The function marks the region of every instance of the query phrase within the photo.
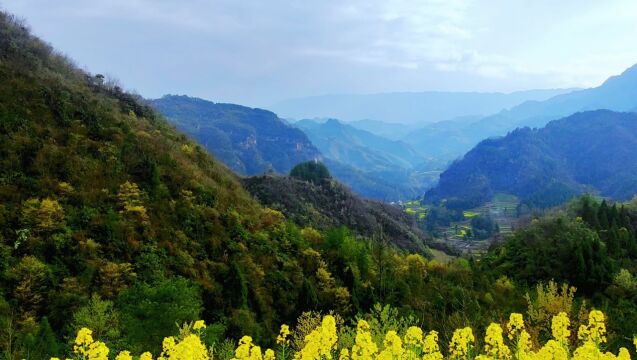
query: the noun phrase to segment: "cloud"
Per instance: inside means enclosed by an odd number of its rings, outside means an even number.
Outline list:
[[[46,0],[4,0],[3,6],[25,17],[37,33],[93,71],[114,74],[124,83],[148,96],[179,92],[225,101],[264,104],[287,97],[328,93],[433,90],[514,90],[535,87],[593,86],[637,61],[637,49],[628,42],[637,36],[636,17],[637,3],[632,0],[611,0],[603,2],[592,0],[537,1],[515,0],[268,0],[182,0],[57,0],[54,5]]]

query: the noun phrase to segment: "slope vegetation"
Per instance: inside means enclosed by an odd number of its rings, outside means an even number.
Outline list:
[[[498,192],[509,193],[520,197],[531,205],[543,207],[555,205],[564,201],[576,194],[589,191],[617,199],[627,199],[637,194],[637,114],[600,110],[580,113],[550,123],[542,129],[519,129],[502,138],[483,141],[442,174],[438,186],[426,193],[426,201],[446,200],[449,204],[468,207],[482,203]]]

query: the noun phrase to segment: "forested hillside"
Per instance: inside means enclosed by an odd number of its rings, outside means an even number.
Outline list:
[[[294,167],[288,177],[265,176],[241,179],[139,98],[99,74],[89,74],[30,33],[27,27],[12,16],[0,11],[0,359],[151,360],[274,359],[516,359],[630,359],[637,327],[637,202],[608,202],[588,195],[556,209],[520,220],[527,224],[477,258],[449,258],[447,264],[431,259],[418,230],[411,228],[408,217],[392,206],[359,199],[331,179],[326,167],[313,160]],[[634,188],[637,115],[600,111],[576,114],[539,130],[518,130],[505,138],[481,143],[508,180],[488,182],[497,172],[478,161],[479,176],[464,176],[456,182],[467,195],[514,179],[531,188],[555,190],[561,195],[594,187],[604,194],[626,199]],[[450,174],[468,174],[460,161],[453,166]],[[464,158],[481,160],[480,146]],[[461,194],[445,203],[473,200]]]
[[[292,176],[263,175],[244,179],[243,183],[248,191],[265,206],[279,210],[295,223],[301,226],[308,226],[321,230],[326,230],[343,226],[349,228],[354,234],[378,240],[389,241],[398,245],[402,248],[417,252],[425,252],[426,237],[424,233],[416,227],[415,219],[403,212],[401,208],[377,201],[361,199],[335,180],[328,178],[312,182]]]
[[[442,173],[438,186],[426,193],[426,200],[431,202],[446,201],[449,206],[472,207],[487,201],[497,192],[514,194],[533,207],[549,207],[562,203],[577,194],[588,191],[621,200],[631,199],[637,192],[637,116],[633,113],[622,113],[600,110],[580,113],[552,122],[542,129],[519,129],[502,138],[485,140],[465,155],[463,159],[452,164],[449,169]]]
[[[298,163],[321,158],[321,154],[308,139],[303,132],[288,125],[273,113],[262,109],[255,109],[233,104],[222,104],[185,96],[168,95],[151,101],[152,106],[164,115],[180,130],[192,136],[197,142],[234,171],[242,175],[255,175],[271,171],[285,174]]]
[[[28,356],[39,359],[70,349],[70,336],[83,326],[93,328],[95,335],[115,347],[156,353],[163,337],[176,333],[175,324],[202,318],[214,325],[209,328],[209,341],[248,332],[257,338],[269,339],[281,321],[292,321],[305,310],[337,309],[344,314],[368,308],[376,301],[402,303],[408,294],[394,291],[396,283],[386,283],[385,276],[401,267],[382,268],[380,280],[371,255],[373,243],[360,243],[346,233],[325,243],[321,232],[298,228],[277,211],[260,207],[242,187],[237,177],[132,95],[104,80],[104,76],[86,74],[31,34],[25,26],[7,14],[0,13],[0,235],[2,263],[0,274],[0,320],[4,337],[0,348],[13,359]],[[385,245],[378,254],[388,261],[407,261]]]

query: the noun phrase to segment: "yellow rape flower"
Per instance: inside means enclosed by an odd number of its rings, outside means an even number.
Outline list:
[[[464,328],[455,330],[453,334],[452,339],[449,345],[449,350],[451,358],[464,358],[468,356],[472,348],[472,344],[475,340],[472,330],[469,326]]]
[[[353,360],[363,360],[372,359],[378,351],[378,348],[376,344],[372,339],[371,334],[369,331],[370,327],[368,323],[364,320],[359,320],[357,327],[357,334],[355,340],[355,344],[352,348],[352,352],[351,356]]]
[[[523,315],[519,313],[511,313],[509,319],[509,323],[508,321],[507,326],[508,336],[510,340],[514,339],[518,332],[523,331],[524,327]]]
[[[98,341],[94,341],[91,329],[83,328],[79,330],[75,340],[73,349],[74,353],[81,355],[88,360],[108,360],[108,356],[109,350],[107,346],[103,343]]]
[[[424,353],[423,360],[442,360],[443,356],[440,351],[438,343],[438,333],[432,330],[426,335],[424,339],[422,348]]]
[[[568,360],[568,353],[562,343],[555,340],[549,340],[538,352],[536,358],[539,359],[564,360]]]
[[[162,354],[157,360],[209,360],[207,349],[201,342],[201,339],[196,335],[192,334],[177,342],[171,337],[164,339],[163,345],[164,345]]]
[[[131,360],[133,359],[129,351],[122,351],[116,356],[115,360]]]
[[[193,328],[194,330],[198,330],[206,328],[206,324],[205,324],[204,320],[199,320],[194,322]]]
[[[149,352],[145,352],[141,354],[140,359],[141,360],[152,360],[152,354]]]
[[[589,340],[594,342],[598,344],[606,342],[606,334],[605,319],[604,315],[601,311],[597,310],[592,310],[589,314],[588,322],[588,326],[581,325],[578,332],[578,339],[585,342]]]
[[[302,350],[295,354],[295,359],[308,360],[312,360],[325,358],[330,359],[332,358],[332,351],[335,346],[338,339],[336,332],[336,321],[334,317],[330,315],[323,317],[322,324],[305,337],[305,344]]]
[[[271,349],[267,349],[265,352],[263,359],[264,360],[274,360],[276,359],[274,351]]]
[[[384,348],[379,355],[377,359],[399,359],[403,356],[404,350],[402,344],[402,340],[395,331],[391,330],[386,333],[385,338],[383,344]]]
[[[419,347],[423,346],[422,345],[423,337],[423,333],[422,329],[418,327],[413,326],[408,328],[404,337],[404,342],[406,346]]]
[[[488,326],[486,331],[485,342],[485,351],[487,355],[495,359],[509,359],[511,355],[510,349],[504,344],[503,335],[503,330],[499,324],[493,323]]]
[[[287,345],[288,342],[287,337],[288,337],[290,333],[289,326],[284,324],[282,325],[281,326],[280,331],[276,341],[278,345]]]
[[[569,329],[568,329],[570,325],[570,321],[567,314],[561,311],[558,315],[553,317],[552,322],[552,334],[554,339],[559,342],[567,343],[571,333]]]
[[[343,348],[345,349],[342,349],[339,356],[339,360],[350,360],[349,352],[347,348]]]

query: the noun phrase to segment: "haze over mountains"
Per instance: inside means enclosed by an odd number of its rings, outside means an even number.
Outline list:
[[[486,116],[517,105],[530,100],[545,100],[557,95],[573,91],[568,89],[550,89],[548,90],[532,90],[507,93],[453,92],[428,91],[424,92],[405,92],[370,94],[350,94],[317,96],[292,99],[273,104],[268,108],[285,118],[301,119],[318,117],[323,118],[335,118],[347,121],[355,121],[369,119],[392,123],[398,123],[421,126],[426,124],[468,116]]]
[[[603,109],[630,111],[637,107],[637,67],[633,67],[594,88],[567,92],[563,90],[529,91],[510,94],[446,93],[421,93],[419,98],[427,100],[420,105],[436,116],[443,116],[432,103],[436,99],[448,114],[465,115],[451,120],[435,122],[419,128],[414,125],[402,125],[376,120],[364,120],[345,122],[340,119],[307,119],[288,123],[270,111],[229,104],[219,104],[185,96],[168,96],[152,101],[153,106],[164,114],[181,130],[191,135],[232,169],[243,175],[255,175],[270,171],[284,175],[297,163],[309,160],[323,160],[335,177],[363,196],[388,201],[405,200],[420,196],[436,183],[438,174],[447,167],[448,163],[460,157],[483,139],[504,135],[515,128],[529,126],[533,127],[542,126],[549,121],[580,111]],[[416,95],[393,94],[396,101],[416,101]],[[488,109],[496,109],[496,113],[485,117],[472,115]],[[504,110],[500,107],[522,101],[522,103]]]
[[[610,78],[598,87],[575,91],[559,95],[543,101],[528,101],[512,108],[474,121],[447,121],[429,125],[406,136],[402,139],[424,155],[450,160],[459,157],[483,139],[494,136],[501,136],[516,128],[525,126],[540,127],[553,120],[581,111],[601,109],[608,109],[618,111],[634,111],[637,106],[637,64],[626,70],[621,74]]]
[[[419,196],[436,180],[436,176],[426,175],[426,181],[414,178],[411,170],[423,161],[408,145],[388,140],[348,126],[343,127],[334,144],[340,144],[343,150],[334,152],[327,141],[321,141],[320,135],[313,139],[321,147],[317,148],[304,132],[280,119],[273,112],[231,104],[221,104],[186,96],[167,95],[159,99],[150,100],[150,104],[164,115],[180,130],[192,136],[200,144],[234,171],[243,176],[251,176],[271,172],[285,175],[298,163],[310,160],[324,160],[336,179],[341,181],[357,193],[369,198],[390,201],[413,198]],[[340,123],[334,122],[334,130],[342,128]],[[320,151],[325,151],[330,156],[324,156]]]

